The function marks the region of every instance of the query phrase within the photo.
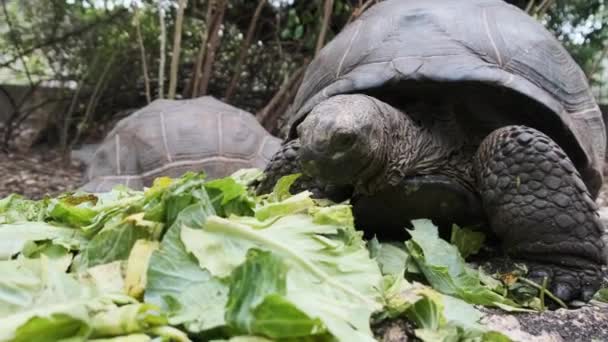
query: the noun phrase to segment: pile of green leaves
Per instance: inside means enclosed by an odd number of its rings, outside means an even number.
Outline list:
[[[454,231],[453,245],[439,238],[436,227],[426,220],[415,221],[411,241],[394,244],[366,241],[354,227],[350,205],[313,200],[309,191],[291,195],[288,189],[298,176],[283,177],[270,195],[256,196],[248,185],[262,174],[256,170],[242,170],[227,178],[206,181],[203,174],[187,174],[178,179],[158,178],[151,188],[141,191],[119,188],[104,194],[69,194],[40,201],[31,201],[15,195],[0,200],[0,335],[0,341],[56,341],[64,339],[110,341],[173,341],[206,340],[255,341],[281,340],[332,341],[375,341],[369,324],[396,317],[407,317],[416,324],[415,336],[424,341],[510,341],[503,334],[489,331],[479,323],[481,316],[471,303],[513,309],[519,305],[490,286],[489,277],[469,268],[459,252],[475,253],[484,238],[478,234],[464,229]],[[409,274],[417,274],[415,278],[404,278]]]

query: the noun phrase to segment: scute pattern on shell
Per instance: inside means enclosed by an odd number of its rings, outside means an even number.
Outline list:
[[[188,171],[205,171],[210,178],[215,178],[225,176],[239,169],[255,167],[263,169],[274,154],[280,147],[281,141],[265,131],[252,114],[226,104],[210,96],[186,100],[157,100],[117,123],[116,127],[110,132],[96,152],[85,176],[88,181],[81,190],[97,192],[107,191],[120,183],[136,190],[150,185],[154,178],[162,176],[178,177]]]
[[[602,170],[606,148],[606,133],[600,110],[593,97],[583,72],[555,37],[539,23],[519,9],[499,0],[470,0],[465,2],[449,0],[388,0],[375,5],[347,27],[328,44],[312,62],[308,68],[290,111],[286,115],[286,137],[291,140],[297,136],[297,126],[313,107],[331,96],[348,93],[359,93],[405,82],[437,82],[441,84],[472,82],[505,88],[535,101],[552,114],[546,127],[535,127],[553,137],[570,155],[594,197],[602,183]],[[512,121],[504,124],[519,124]],[[554,133],[556,127],[562,131]]]

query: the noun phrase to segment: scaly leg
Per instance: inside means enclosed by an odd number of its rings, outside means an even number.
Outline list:
[[[498,129],[485,138],[479,148],[474,161],[474,169],[484,209],[494,232],[501,238],[506,252],[515,258],[526,260],[530,269],[529,277],[538,282],[547,277],[550,291],[564,301],[580,299],[588,301],[599,288],[601,281],[600,267],[606,263],[605,247],[601,237],[604,233],[595,204],[573,163],[559,146],[547,136],[537,130],[523,126],[509,126]]]

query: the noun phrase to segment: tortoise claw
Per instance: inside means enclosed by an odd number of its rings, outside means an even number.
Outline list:
[[[545,276],[547,279],[547,288],[552,294],[567,304],[573,301],[580,300],[587,303],[601,287],[602,275],[599,269],[579,269],[546,264],[536,264],[532,266],[527,278],[542,286]]]

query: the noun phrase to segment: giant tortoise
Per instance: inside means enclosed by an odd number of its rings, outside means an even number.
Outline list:
[[[81,190],[92,192],[100,192],[107,191],[119,184],[138,189],[150,185],[155,178],[161,176],[177,177],[187,171],[205,171],[210,178],[225,176],[241,168],[264,168],[272,156],[280,147],[280,140],[272,136],[258,123],[253,115],[249,113],[224,103],[210,96],[186,100],[157,100],[118,122],[94,154],[85,176],[88,181]]]
[[[602,183],[602,167],[606,145],[605,127],[583,72],[555,37],[540,24],[519,9],[499,0],[388,0],[376,4],[334,38],[309,65],[287,118],[286,141],[266,168],[267,179],[258,187],[260,192],[267,191],[280,176],[301,171],[304,175],[301,184],[315,189],[317,194],[337,199],[350,198],[358,226],[383,233],[403,230],[412,218],[426,217],[442,224],[455,222],[462,224],[485,223],[500,241],[506,254],[529,265],[529,276],[539,282],[546,277],[553,293],[563,300],[589,300],[601,283],[601,266],[606,263],[605,245],[602,239],[603,230],[594,200]]]

